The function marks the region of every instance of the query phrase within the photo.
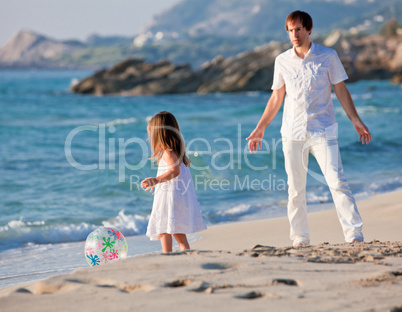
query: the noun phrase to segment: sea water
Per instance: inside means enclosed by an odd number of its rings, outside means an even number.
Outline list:
[[[84,256],[85,239],[90,232],[101,226],[115,227],[127,237],[130,256],[160,251],[160,242],[151,242],[144,236],[154,197],[139,186],[139,182],[146,177],[155,176],[157,168],[149,159],[151,153],[146,129],[149,118],[158,112],[165,110],[172,112],[176,117],[187,145],[187,154],[192,161],[191,170],[197,195],[204,219],[208,225],[229,222],[286,216],[287,189],[280,134],[282,109],[266,131],[262,150],[255,154],[248,153],[246,139],[261,117],[270,94],[262,92],[237,93],[233,94],[133,96],[96,96],[72,94],[68,91],[72,83],[93,73],[83,70],[0,70],[0,287],[42,278],[87,266]],[[333,98],[339,130],[338,137],[345,174],[354,194],[359,198],[402,188],[402,156],[402,87],[384,81],[363,81],[348,84],[358,112],[371,131],[373,140],[368,146],[358,143],[358,136],[335,96]],[[319,204],[331,203],[331,196],[328,188],[321,180],[309,175],[307,190],[309,211],[324,209]],[[320,173],[317,163],[311,158],[309,167],[313,172]]]

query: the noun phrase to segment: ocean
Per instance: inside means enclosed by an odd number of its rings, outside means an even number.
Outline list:
[[[144,236],[152,206],[153,195],[140,189],[139,182],[146,177],[155,176],[157,168],[149,159],[151,155],[146,128],[149,118],[159,111],[168,110],[176,116],[186,143],[187,154],[192,161],[191,171],[202,213],[207,225],[286,216],[287,189],[280,135],[282,109],[265,132],[263,149],[255,154],[248,153],[246,139],[260,119],[270,93],[252,92],[231,94],[134,96],[94,96],[71,94],[69,90],[71,84],[91,74],[89,70],[0,70],[0,264],[0,288],[71,271],[87,265],[83,254],[86,236],[100,226],[113,227],[122,232],[127,239],[130,256],[161,251],[159,242],[151,242]],[[337,100],[333,97],[339,130],[338,137],[345,174],[351,188],[357,199],[402,188],[402,86],[383,81],[362,81],[348,84],[359,114],[372,133],[372,142],[368,145],[359,144],[357,134]],[[309,174],[308,178],[307,197],[310,211],[330,208],[331,196],[327,186]],[[318,164],[311,158],[309,168],[319,174]],[[191,241],[197,240],[198,235],[191,235]]]

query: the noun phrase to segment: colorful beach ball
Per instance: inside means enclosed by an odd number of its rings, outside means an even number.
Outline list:
[[[85,258],[87,262],[90,266],[95,266],[102,265],[106,263],[118,260],[125,259],[127,256],[128,247],[125,238],[122,233],[112,228],[104,227],[100,227],[94,231],[89,234],[86,240],[85,249]]]

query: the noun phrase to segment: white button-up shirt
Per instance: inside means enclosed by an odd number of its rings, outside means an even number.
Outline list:
[[[326,133],[331,136],[335,135],[336,129],[336,123],[331,96],[331,86],[347,79],[348,77],[340,60],[335,50],[312,43],[309,52],[306,54],[304,59],[299,58],[292,47],[278,56],[275,61],[274,76],[272,90],[280,89],[285,84],[286,88],[286,92],[281,133],[283,138],[299,141],[303,141],[307,139],[307,134],[314,136]]]

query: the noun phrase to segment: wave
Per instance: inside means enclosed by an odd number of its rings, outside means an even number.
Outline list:
[[[257,208],[257,207],[247,204],[241,204],[230,208],[224,211],[220,211],[216,213],[216,216],[223,221],[226,221],[232,219],[237,219],[243,216],[248,215],[249,215],[256,212]]]
[[[116,218],[107,221],[103,221],[102,226],[115,228],[122,232],[124,235],[129,236],[143,234],[145,234],[148,223],[149,217],[147,217],[136,215],[126,215],[122,209]]]
[[[368,105],[366,106],[357,106],[356,108],[357,112],[361,115],[371,115],[380,113],[385,114],[399,114],[401,111],[399,107],[383,107],[372,105]],[[334,108],[335,113],[340,114],[345,114],[345,113],[342,107],[336,106]]]
[[[316,193],[314,192],[309,192],[306,194],[306,198],[307,204],[319,204],[328,203],[332,201],[332,198],[330,193],[329,190],[320,190],[320,191]]]
[[[402,188],[402,178],[400,175],[399,177],[395,177],[393,178],[375,181],[367,185],[363,191],[357,194],[357,197],[366,197],[389,192],[397,190]]]
[[[136,215],[126,215],[123,209],[115,218],[103,221],[101,225],[93,224],[84,222],[77,224],[56,224],[52,225],[48,224],[44,221],[28,222],[24,222],[23,219],[9,221],[7,225],[0,227],[0,251],[2,250],[30,245],[45,244],[54,244],[61,243],[82,241],[86,240],[88,234],[100,226],[111,227],[118,229],[126,236],[138,235],[145,234],[148,221],[147,217]]]
[[[249,91],[245,93],[247,94],[246,95],[249,97],[257,97],[263,94],[266,95],[262,92],[258,91]]]
[[[121,119],[116,119],[105,123],[105,124],[107,127],[119,125],[128,124],[136,123],[138,120],[136,118],[132,117],[131,118]]]
[[[274,217],[283,216],[286,214],[286,210],[285,206],[278,203],[274,204],[241,204],[229,207],[229,208],[215,212],[212,212],[208,214],[206,219],[207,223],[217,224],[218,223],[236,222],[240,221],[258,219],[262,217]]]
[[[361,115],[372,114],[382,113],[387,114],[396,114],[400,113],[400,108],[398,107],[380,107],[372,105],[369,105],[365,106],[359,106],[356,108],[357,112]]]

